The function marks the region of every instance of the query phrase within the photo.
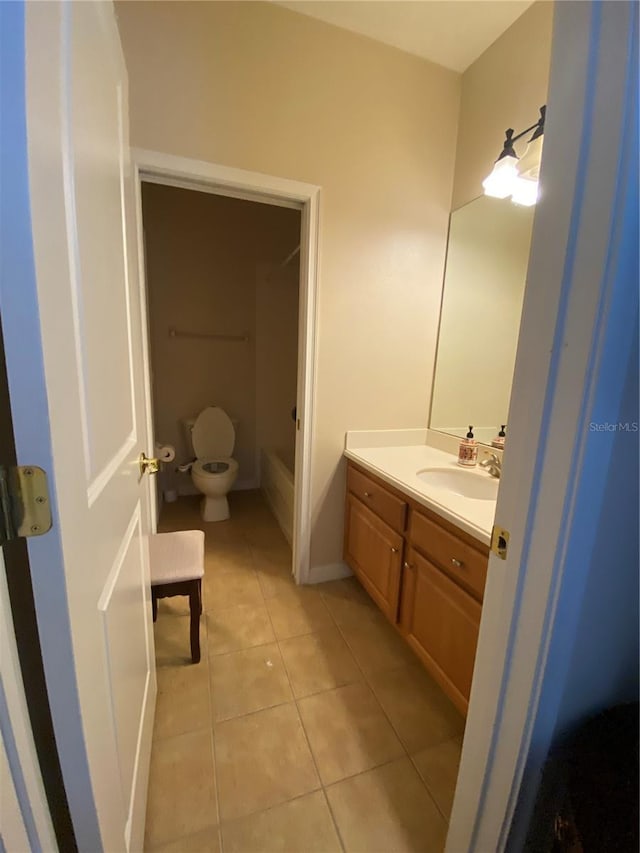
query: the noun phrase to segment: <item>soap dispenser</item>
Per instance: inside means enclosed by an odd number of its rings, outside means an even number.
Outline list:
[[[496,437],[491,442],[492,447],[499,449],[504,449],[506,435],[505,431],[506,425],[501,425],[500,429]]]
[[[469,431],[464,439],[460,442],[458,454],[458,464],[465,467],[473,467],[477,465],[478,449],[478,444],[474,437],[472,425],[469,425]]]

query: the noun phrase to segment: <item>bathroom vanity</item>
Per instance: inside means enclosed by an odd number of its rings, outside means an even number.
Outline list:
[[[426,445],[346,449],[348,460],[345,520],[344,559],[374,601],[407,642],[443,690],[464,714],[467,710],[479,629],[495,503],[491,492],[497,494],[497,483],[484,472],[465,472],[458,469],[453,456]],[[426,475],[436,472],[458,492],[477,489],[487,496],[480,499],[455,492]],[[457,475],[463,478],[461,487],[457,487]]]
[[[498,479],[501,470],[503,442],[494,443],[502,424],[507,422],[533,219],[533,208],[515,205],[507,200],[481,196],[451,214],[436,360],[430,410],[429,429],[350,432],[346,438],[347,473],[344,559],[366,590],[462,713],[467,710],[474,666],[498,488]],[[471,425],[480,445],[480,457],[495,453],[495,464],[467,471],[456,464],[459,441]]]

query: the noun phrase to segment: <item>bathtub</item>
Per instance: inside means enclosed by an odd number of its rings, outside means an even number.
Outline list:
[[[260,459],[260,477],[261,489],[267,502],[278,522],[288,542],[292,545],[294,508],[294,475],[288,464],[285,463],[283,454],[276,450],[262,448]]]

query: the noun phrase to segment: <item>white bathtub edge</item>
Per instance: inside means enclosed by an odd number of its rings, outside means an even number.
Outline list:
[[[274,450],[268,449],[262,449],[260,459],[260,487],[263,495],[289,544],[292,545],[293,533],[294,498],[294,484],[293,475]]]

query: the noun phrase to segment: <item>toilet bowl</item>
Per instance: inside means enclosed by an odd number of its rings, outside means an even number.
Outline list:
[[[235,442],[235,430],[231,420],[224,410],[218,407],[208,407],[201,412],[195,420],[185,420],[185,425],[195,459],[191,466],[191,475],[194,485],[203,495],[202,508],[201,512],[203,520],[207,522],[222,521],[230,517],[227,495],[237,478],[239,466],[236,460],[231,457]]]

